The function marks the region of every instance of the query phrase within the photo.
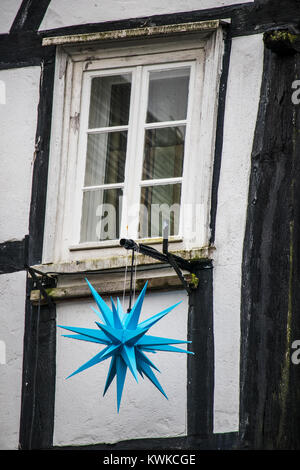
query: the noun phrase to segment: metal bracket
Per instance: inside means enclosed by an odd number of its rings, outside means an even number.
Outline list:
[[[165,223],[163,229],[163,253],[167,256],[169,264],[172,266],[188,294],[192,293],[191,292],[191,289],[188,283],[184,277],[174,258],[173,254],[169,252],[168,247],[169,228],[167,223]]]
[[[164,224],[163,231],[163,253],[150,246],[142,244],[138,244],[131,239],[121,239],[119,244],[126,249],[130,249],[134,251],[138,252],[155,259],[169,264],[172,266],[186,291],[189,295],[192,290],[188,283],[184,277],[181,270],[186,270],[193,273],[193,269],[190,262],[178,256],[173,254],[168,251],[168,224]]]
[[[31,276],[37,287],[40,291],[44,298],[48,303],[49,307],[53,305],[53,303],[52,299],[48,295],[46,290],[43,284],[43,280],[44,278],[49,279],[50,282],[51,280],[51,284],[53,287],[53,281],[55,281],[53,277],[48,276],[48,275],[29,266],[25,266],[25,268],[29,273]],[[42,279],[40,280],[37,276],[37,274],[41,275]],[[50,285],[49,282],[48,285]]]

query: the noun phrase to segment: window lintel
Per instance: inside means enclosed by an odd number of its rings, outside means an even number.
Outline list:
[[[203,21],[183,23],[154,26],[146,26],[138,28],[134,28],[118,30],[105,31],[89,33],[60,36],[44,37],[42,41],[42,46],[64,45],[71,44],[88,43],[102,41],[108,41],[121,40],[162,36],[167,36],[196,33],[199,33],[205,37],[217,30],[220,24],[220,20],[211,20],[207,21]]]

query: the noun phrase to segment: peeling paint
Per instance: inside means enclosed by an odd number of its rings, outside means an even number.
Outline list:
[[[79,131],[80,115],[81,114],[76,112],[75,115],[70,117],[70,125],[74,132],[75,133]]]
[[[79,34],[44,38],[42,42],[43,46],[69,44],[87,42],[114,40],[156,36],[163,36],[173,34],[180,34],[200,32],[207,33],[214,31],[219,27],[219,20],[213,20],[211,21],[205,21],[167,25],[136,28],[111,31],[106,31],[94,33]]]

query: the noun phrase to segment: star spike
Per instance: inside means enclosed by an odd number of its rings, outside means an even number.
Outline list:
[[[103,344],[107,344],[109,343],[109,339],[106,334],[102,332],[94,329],[83,328],[77,327],[70,327],[58,325],[58,327],[65,329],[70,331],[87,337],[88,338],[92,338],[97,340],[103,342]]]
[[[98,311],[95,307],[91,306],[91,308],[97,315],[101,321],[101,322],[105,322],[105,321],[100,311]]]
[[[75,335],[68,334],[70,335],[61,335],[62,337],[71,338],[84,341],[96,343],[101,344],[108,344],[104,342],[94,338],[79,334],[73,334]]]
[[[86,277],[86,281],[96,302],[99,309],[104,319],[106,324],[111,326],[112,322],[112,312],[110,309],[95,289],[90,283]]]
[[[114,328],[123,330],[123,324],[120,317],[119,313],[114,303],[112,297],[111,299],[112,308],[113,316],[113,320]]]
[[[123,330],[117,329],[107,325],[104,325],[98,322],[96,322],[97,326],[104,332],[107,337],[111,339],[112,342],[116,343],[120,343],[122,342],[123,334]]]
[[[107,350],[108,350],[109,346],[107,346],[104,350],[99,353],[98,353],[88,361],[81,366],[66,378],[69,378],[88,368],[92,367],[92,366],[97,364],[104,360],[102,357]]]
[[[135,350],[134,346],[127,346],[125,343],[122,348],[122,350],[121,355],[128,368],[129,368],[136,381],[137,382],[138,382],[137,371],[138,373],[137,368]]]
[[[150,359],[145,355],[141,349],[137,348],[136,351],[136,357],[138,358],[138,362],[139,364],[140,360],[144,361],[146,363],[159,372],[161,372],[160,371]]]
[[[193,352],[176,347],[169,345],[158,345],[154,346],[146,346],[141,348],[145,351],[153,352],[151,351],[165,351],[183,353],[190,354],[194,354]]]
[[[191,341],[178,340],[169,338],[165,338],[154,336],[149,335],[145,335],[140,339],[138,340],[137,345],[140,346],[151,346],[169,344],[176,344],[191,343]]]
[[[162,387],[159,382],[155,375],[151,369],[151,367],[143,361],[140,361],[139,366],[141,370],[155,386],[165,397],[165,398],[169,399],[168,398]]]
[[[142,306],[144,299],[147,287],[148,281],[147,281],[144,286],[135,303],[133,307],[128,315],[128,317],[125,323],[126,328],[130,330],[132,330],[136,329],[140,315]]]
[[[122,323],[122,325],[124,325],[126,317],[126,313],[124,313],[122,305],[119,298],[117,298],[117,311],[119,316]]]
[[[106,393],[115,376],[116,376],[117,370],[116,366],[117,356],[113,355],[111,359],[110,365],[104,390],[103,395],[103,397]]]
[[[116,368],[117,374],[116,372],[117,378],[117,410],[119,414],[120,405],[124,386],[125,379],[126,377],[127,367],[122,357],[121,356],[117,356],[116,361]]]

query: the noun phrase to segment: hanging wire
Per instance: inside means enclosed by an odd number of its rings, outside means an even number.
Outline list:
[[[33,381],[33,403],[32,410],[31,423],[29,437],[29,449],[33,448],[32,447],[32,443],[34,426],[34,422],[36,414],[36,394],[37,372],[38,366],[39,344],[39,330],[40,322],[41,302],[41,298],[42,294],[40,289],[39,292],[39,296],[37,312],[36,331],[36,336],[35,341],[36,339],[35,350],[34,370]]]
[[[135,292],[136,286],[137,270],[137,256],[135,256],[135,262],[134,277],[134,281],[133,294],[133,298],[135,301]],[[137,252],[139,251],[137,248]]]
[[[125,272],[124,276],[123,293],[122,303],[124,312],[125,310],[125,294],[127,278],[128,264],[128,255],[127,253],[126,258]]]
[[[127,280],[128,262],[128,251],[126,252],[125,265],[124,283],[123,286],[123,297],[122,299],[123,311],[125,311],[125,298],[126,284]],[[128,235],[128,225],[126,226],[127,232],[127,237]]]
[[[129,306],[127,310],[127,313],[130,313],[131,309],[132,300],[133,286],[133,280],[134,262],[134,249],[132,249],[132,253],[131,268],[130,284],[129,301]]]

